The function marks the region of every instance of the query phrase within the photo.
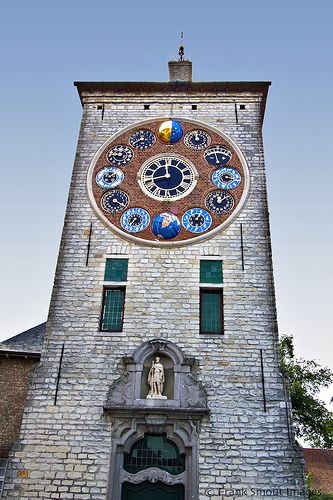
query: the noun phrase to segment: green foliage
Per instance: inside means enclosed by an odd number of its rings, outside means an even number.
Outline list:
[[[300,358],[295,358],[293,342],[293,337],[285,334],[280,341],[280,351],[282,363],[282,367],[288,376],[293,412],[293,418],[296,437],[302,437],[309,442],[311,446],[321,448],[329,448],[333,447],[333,412],[329,411],[322,400],[319,399],[318,394],[321,389],[329,387],[333,382],[333,373],[328,367],[322,367],[316,362],[312,360],[308,361]],[[323,500],[323,496],[319,497]]]

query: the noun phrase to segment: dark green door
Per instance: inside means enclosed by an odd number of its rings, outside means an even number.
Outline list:
[[[146,480],[145,482],[135,485],[128,483],[124,483],[122,487],[122,495],[121,500],[184,500],[184,485],[166,485],[160,482],[154,483],[150,483]]]

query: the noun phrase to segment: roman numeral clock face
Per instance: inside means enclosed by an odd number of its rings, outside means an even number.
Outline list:
[[[133,125],[110,138],[95,155],[88,172],[88,190],[90,201],[95,212],[110,230],[122,237],[140,244],[155,246],[179,246],[191,244],[211,237],[227,228],[236,218],[245,203],[249,187],[249,174],[245,159],[237,146],[221,132],[203,123],[180,119],[165,119],[144,121]]]

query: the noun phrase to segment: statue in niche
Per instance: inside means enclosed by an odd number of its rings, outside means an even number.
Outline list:
[[[167,399],[167,397],[162,395],[164,387],[165,377],[164,372],[164,368],[161,362],[159,357],[156,357],[156,361],[152,361],[152,365],[149,371],[148,378],[147,380],[150,388],[149,392],[146,399],[152,399],[150,398],[159,399]]]

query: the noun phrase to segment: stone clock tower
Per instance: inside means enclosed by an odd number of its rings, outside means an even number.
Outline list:
[[[75,82],[84,109],[41,362],[34,374],[20,436],[12,455],[4,492],[4,498],[103,500],[194,500],[253,497],[290,498],[305,495],[300,449],[294,444],[288,395],[280,368],[277,347],[277,329],[261,128],[269,82],[192,82],[190,61],[169,62],[169,82]]]

